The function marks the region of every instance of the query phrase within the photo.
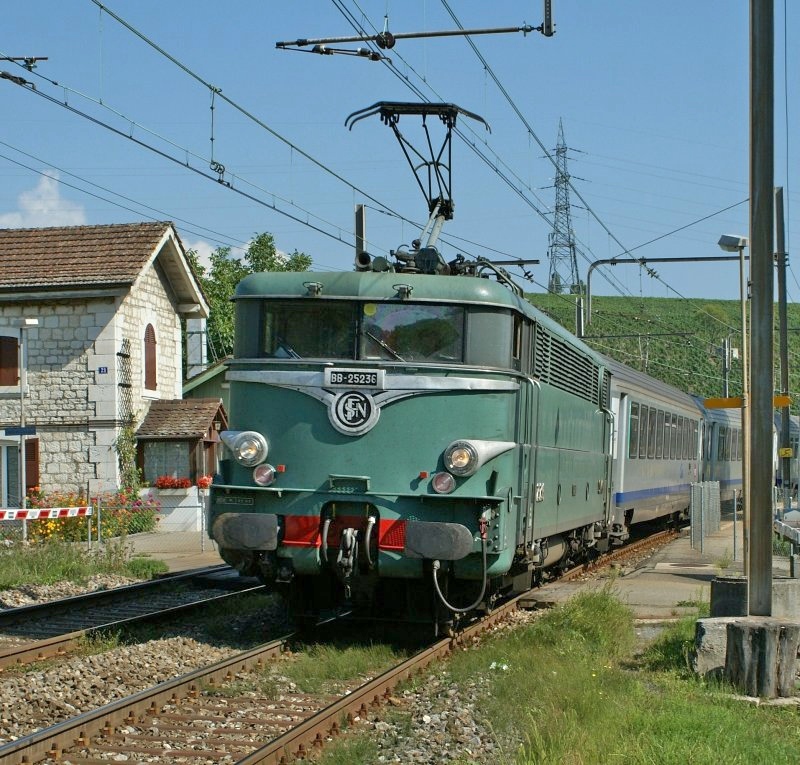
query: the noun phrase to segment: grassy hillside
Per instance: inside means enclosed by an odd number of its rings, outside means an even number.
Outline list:
[[[684,390],[704,396],[722,396],[723,380],[721,347],[724,338],[730,336],[733,348],[741,348],[741,310],[739,301],[721,301],[690,299],[610,297],[592,297],[592,322],[586,327],[584,340],[593,348],[631,366]],[[570,295],[528,294],[528,298],[532,304],[571,331],[575,332],[575,299]],[[800,412],[800,370],[797,363],[800,358],[800,333],[789,331],[790,390],[795,400],[792,406],[792,413]],[[741,361],[733,359],[729,379],[730,395],[739,395],[741,391]],[[800,327],[800,306],[791,304],[788,308],[788,324],[790,329]],[[776,308],[774,356],[775,386],[779,387],[777,312]]]

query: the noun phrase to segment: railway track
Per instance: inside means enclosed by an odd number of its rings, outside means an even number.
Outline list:
[[[23,762],[96,763],[124,757],[129,760],[170,763],[237,763],[247,765],[258,763],[290,763],[337,735],[343,723],[363,719],[381,704],[398,684],[505,617],[517,604],[512,600],[452,638],[443,639],[345,695],[334,698],[303,694],[282,694],[278,701],[248,694],[217,696],[214,690],[231,681],[242,682],[247,674],[257,670],[284,651],[293,634],[84,714],[0,747],[0,765]]]
[[[255,585],[241,579],[227,566],[215,566],[210,568],[113,589],[94,592],[55,601],[0,611],[0,670],[65,655],[87,636],[101,630],[115,630],[150,621],[168,619],[194,609],[202,609],[244,593],[264,591],[263,585]]]
[[[212,762],[251,765],[258,763],[291,763],[338,734],[343,724],[373,716],[398,684],[496,624],[525,602],[527,592],[505,603],[452,637],[440,640],[391,669],[338,697],[283,692],[275,699],[236,689],[238,685],[246,688],[246,678],[283,653],[294,634],[282,638],[39,731],[0,747],[0,763],[97,763],[119,760],[195,764]],[[674,532],[635,542],[624,552],[617,550],[592,567],[591,571],[667,542],[675,536]],[[583,566],[567,574],[576,576],[590,569]]]

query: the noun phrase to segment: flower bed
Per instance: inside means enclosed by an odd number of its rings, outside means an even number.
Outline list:
[[[140,495],[124,490],[106,493],[90,499],[95,511],[88,521],[83,517],[51,519],[32,521],[28,523],[28,538],[32,541],[60,540],[73,542],[87,540],[90,522],[92,538],[100,537],[104,539],[155,530],[158,523],[161,504],[150,492]],[[28,507],[35,508],[83,506],[89,504],[85,496],[75,492],[36,492],[28,496]],[[98,522],[101,526],[98,535]]]

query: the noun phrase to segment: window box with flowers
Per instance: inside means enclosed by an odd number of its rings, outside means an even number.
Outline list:
[[[163,475],[156,478],[154,482],[154,487],[158,490],[160,494],[169,495],[186,496],[192,489],[192,481],[188,478],[178,478],[167,475]]]

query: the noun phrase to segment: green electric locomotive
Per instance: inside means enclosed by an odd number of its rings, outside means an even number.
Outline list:
[[[244,278],[235,291],[236,328],[234,356],[229,365],[231,430],[220,434],[227,452],[211,490],[209,529],[227,563],[284,591],[296,615],[311,618],[327,609],[353,609],[380,618],[446,623],[463,613],[488,608],[499,597],[527,589],[551,569],[579,559],[599,543],[607,545],[611,515],[609,375],[601,356],[533,308],[504,270],[484,259],[445,261],[434,245],[444,222],[453,216],[448,162],[443,162],[458,114],[482,120],[454,105],[382,102],[347,118],[350,124],[375,113],[394,131],[415,171],[427,172],[427,188],[418,174],[430,215],[420,240],[391,254],[395,262],[357,250],[355,271],[348,273],[261,273]],[[417,166],[397,123],[406,115],[421,115],[432,159]],[[447,130],[442,150],[433,153],[426,120],[433,115]]]
[[[299,614],[348,605],[381,616],[443,621],[453,614],[490,605],[498,596],[529,587],[549,567],[576,559],[603,537],[609,509],[609,376],[599,356],[533,308],[503,273],[487,262],[462,267],[460,275],[364,270],[347,273],[267,273],[248,276],[235,291],[237,339],[229,369],[231,430],[220,434],[228,449],[211,493],[210,530],[224,559],[241,571],[285,588]],[[431,258],[430,251],[416,258],[415,264]]]

